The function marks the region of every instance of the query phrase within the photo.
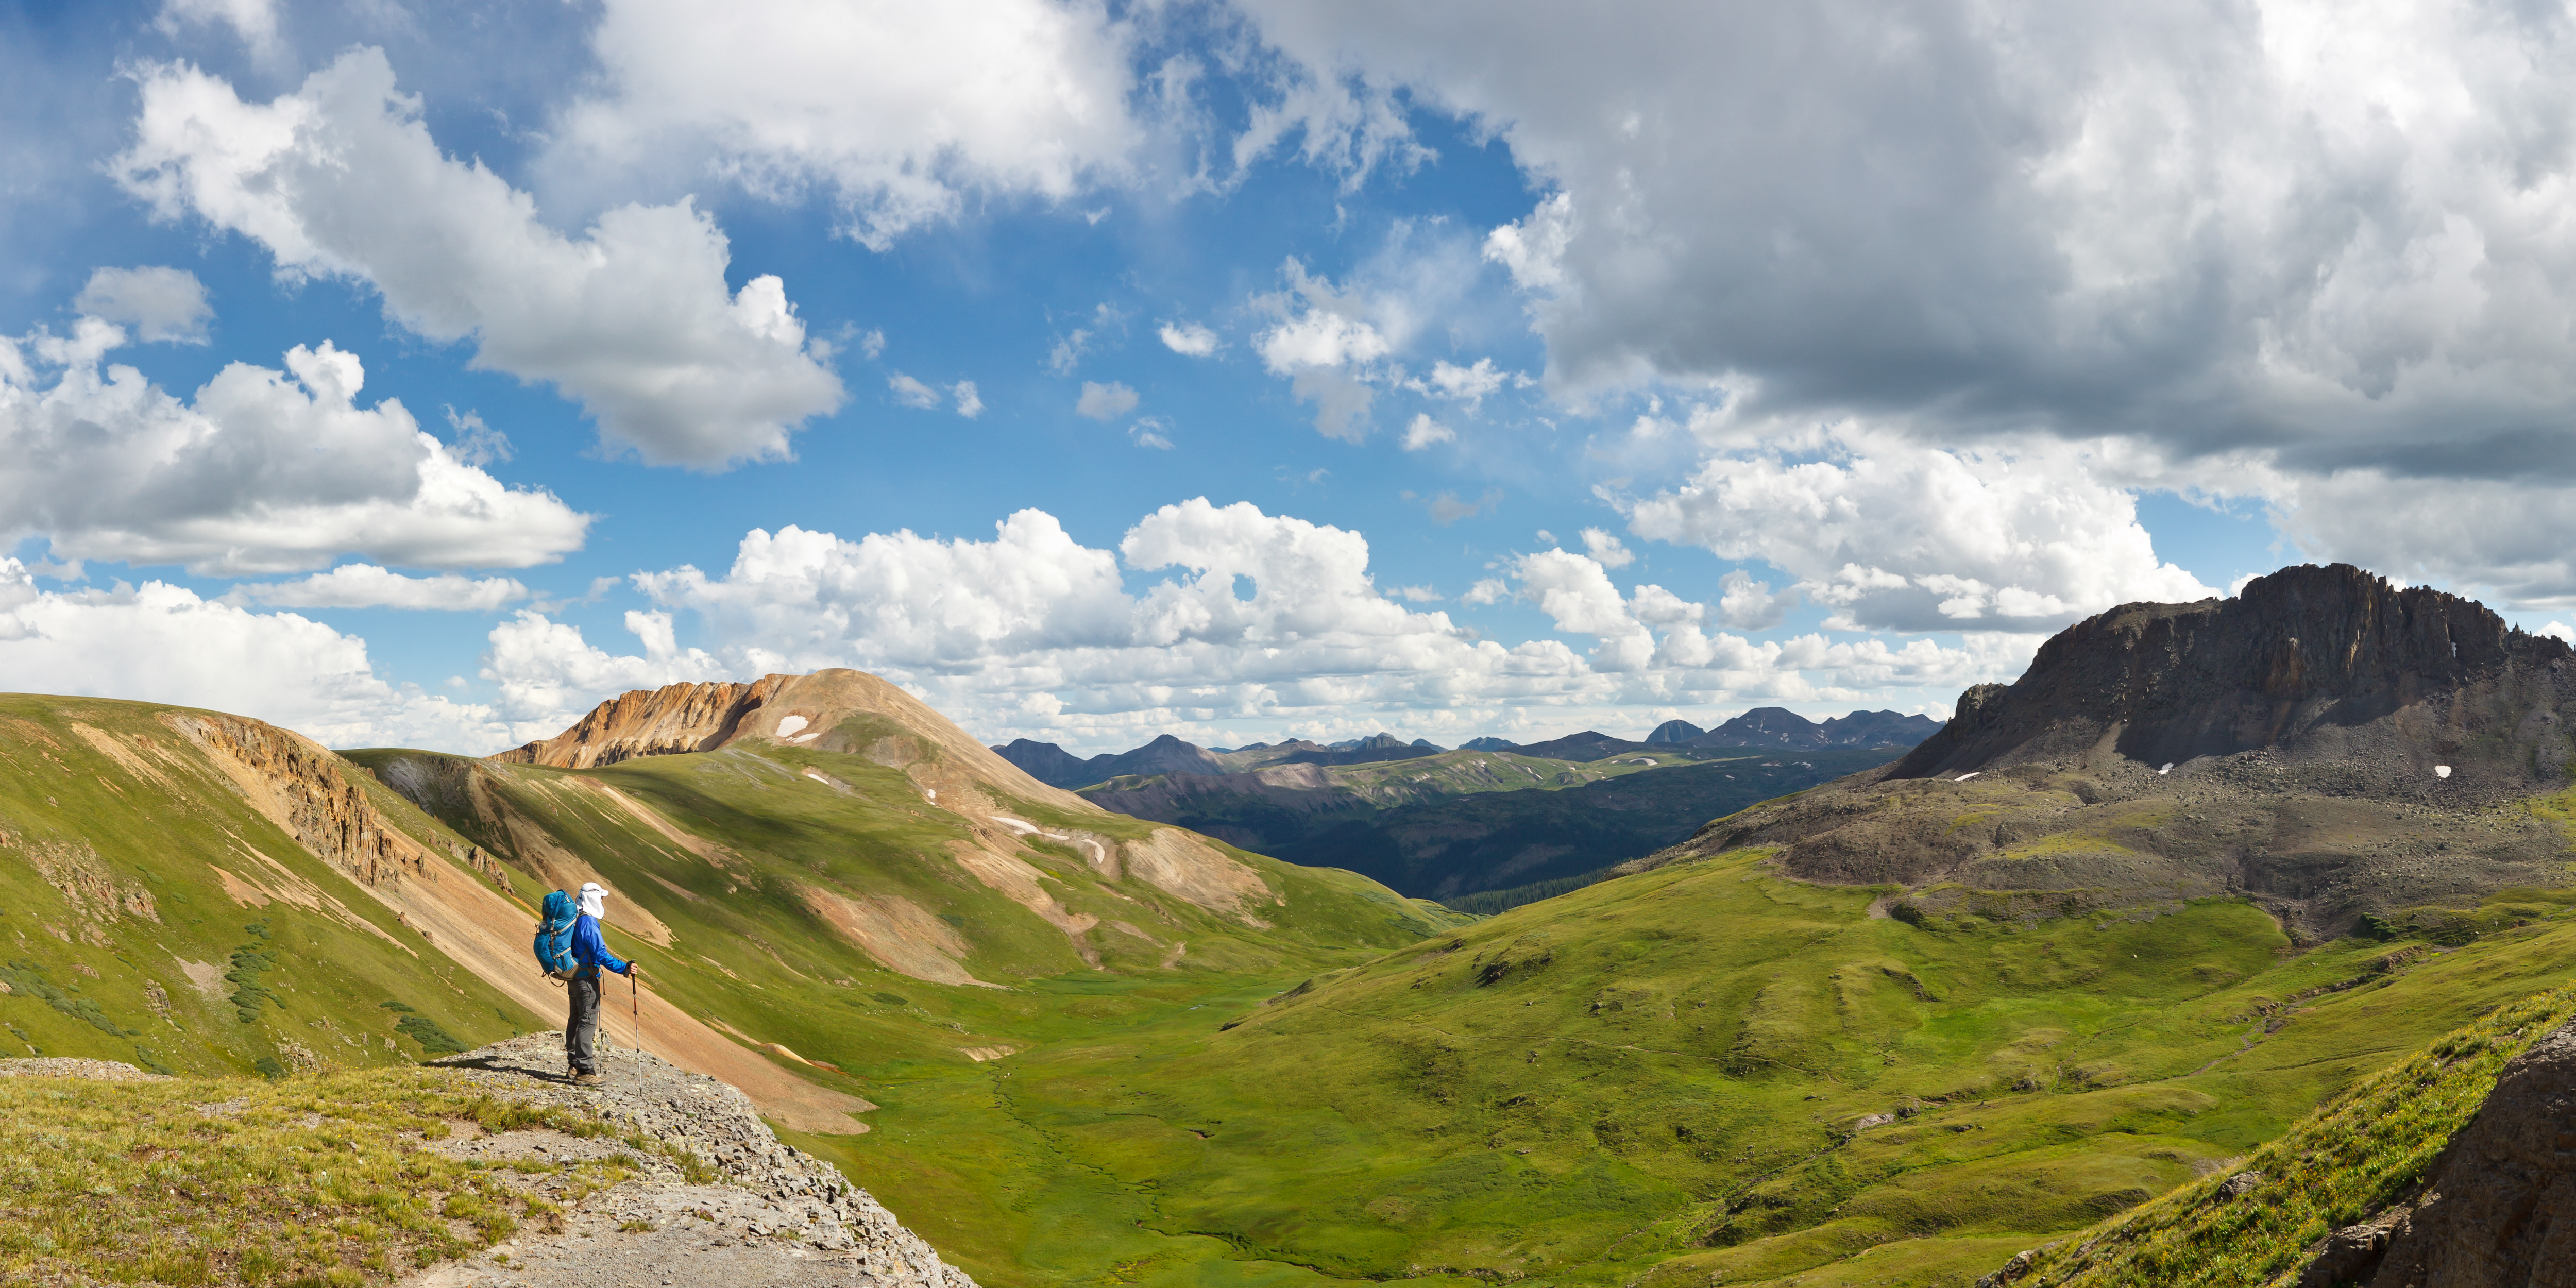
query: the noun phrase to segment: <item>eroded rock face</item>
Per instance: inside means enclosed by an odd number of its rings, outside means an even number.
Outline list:
[[[2476,1117],[2456,1135],[2434,1167],[2421,1197],[2408,1208],[2331,1235],[2300,1284],[2365,1283],[2372,1288],[2565,1288],[2576,1285],[2576,1022],[2544,1036],[2508,1065]]]
[[[2351,565],[2292,567],[2249,583],[2236,598],[2192,604],[2128,604],[2082,622],[2048,641],[2016,684],[1978,686],[1963,694],[1951,722],[1889,771],[1892,779],[1931,777],[2112,752],[2157,767],[2266,748],[2381,765],[2385,773],[2412,780],[2449,765],[2459,786],[2482,795],[2509,795],[2564,781],[2570,755],[2564,720],[2576,695],[2576,656],[2562,640],[2523,633],[2474,601],[2424,588],[2401,589]]]
[[[642,756],[706,751],[722,745],[749,711],[756,709],[786,676],[771,676],[758,683],[712,682],[675,684],[654,690],[634,690],[604,702],[561,734],[489,757],[495,761],[538,764],[561,768],[592,768]]]
[[[351,878],[370,887],[402,877],[436,883],[440,869],[427,850],[387,820],[343,769],[345,761],[305,737],[255,720],[231,716],[171,713],[163,719],[208,752],[260,809],[307,848]]]

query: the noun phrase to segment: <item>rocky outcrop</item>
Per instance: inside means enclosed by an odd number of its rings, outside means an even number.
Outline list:
[[[363,886],[377,887],[404,877],[435,884],[444,864],[434,863],[428,850],[389,821],[344,768],[346,761],[303,736],[244,717],[172,712],[163,720],[206,752],[254,805],[314,854]]]
[[[2566,642],[2520,631],[2474,601],[2422,587],[2402,589],[2350,565],[2291,567],[2253,581],[2232,599],[2121,606],[2071,627],[2042,645],[2024,676],[2011,686],[1981,685],[1963,693],[1951,722],[1889,772],[1892,779],[1950,776],[2042,761],[2080,759],[2106,752],[2156,767],[2265,749],[2357,766],[2386,783],[2442,777],[2483,798],[2518,794],[2566,779],[2576,674]]]
[[[604,702],[560,734],[489,757],[501,762],[538,764],[561,768],[593,768],[641,756],[710,751],[722,745],[733,734],[743,717],[763,704],[789,676],[772,675],[757,683],[715,682],[673,684],[656,690],[633,690]]]
[[[606,1282],[777,1283],[874,1285],[878,1288],[975,1288],[974,1281],[901,1223],[866,1191],[855,1187],[831,1164],[780,1142],[743,1092],[717,1079],[691,1073],[629,1046],[603,1053],[604,1086],[578,1089],[561,1081],[562,1034],[551,1032],[526,1036],[432,1063],[446,1077],[504,1099],[561,1108],[605,1119],[621,1136],[634,1135],[690,1154],[721,1177],[718,1185],[681,1185],[666,1177],[626,1183],[586,1201],[605,1209],[597,1228],[566,1232],[562,1257],[549,1257],[540,1237],[523,1238],[512,1269],[522,1281],[564,1285]],[[508,1161],[507,1143],[489,1138],[449,1148],[451,1152]],[[632,1250],[618,1247],[620,1234],[645,1235]],[[580,1142],[560,1138],[548,1143],[557,1155]]]
[[[2375,1288],[2487,1288],[2492,1285],[2576,1288],[2576,1115],[2576,1023],[2542,1037],[2507,1066],[2476,1116],[2448,1144],[2415,1201],[2328,1236],[2299,1280],[2300,1288],[2356,1283]]]

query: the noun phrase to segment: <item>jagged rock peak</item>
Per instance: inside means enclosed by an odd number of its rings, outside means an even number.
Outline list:
[[[2011,686],[1979,685],[1962,694],[1951,721],[1889,772],[1894,779],[1953,774],[2037,761],[2118,755],[2156,767],[2273,747],[2295,758],[2347,760],[2367,777],[2436,775],[2438,764],[2501,791],[2564,778],[2568,750],[2560,712],[2576,695],[2576,674],[2565,642],[2521,632],[2475,601],[2427,588],[2398,588],[2361,568],[2339,565],[2289,567],[2248,583],[2236,597],[2185,604],[2128,603],[2076,624],[2044,643],[2023,676]]]

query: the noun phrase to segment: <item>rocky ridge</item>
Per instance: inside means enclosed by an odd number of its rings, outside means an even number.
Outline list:
[[[638,757],[709,752],[751,740],[866,756],[897,767],[933,762],[948,781],[925,780],[925,786],[944,791],[963,786],[1078,808],[1078,799],[1041,782],[970,737],[943,716],[896,685],[861,671],[833,668],[802,675],[772,674],[751,682],[686,683],[629,692],[604,702],[558,735],[488,757],[490,761],[577,769],[601,767]]]
[[[169,1081],[168,1075],[149,1073],[125,1062],[64,1057],[0,1058],[0,1077],[70,1077],[101,1081]]]
[[[721,1184],[692,1184],[669,1166],[591,1197],[558,1235],[523,1235],[500,1248],[501,1258],[437,1268],[411,1281],[419,1288],[491,1283],[566,1288],[594,1283],[659,1282],[723,1283],[733,1288],[772,1284],[845,1284],[870,1288],[976,1288],[972,1281],[829,1163],[780,1142],[741,1091],[712,1077],[688,1072],[630,1046],[603,1051],[604,1085],[576,1088],[563,1079],[562,1033],[536,1033],[430,1063],[459,1082],[502,1098],[570,1109],[691,1155],[721,1176]],[[534,1151],[559,1158],[585,1144],[553,1133],[515,1132],[441,1145],[461,1155],[504,1159]]]

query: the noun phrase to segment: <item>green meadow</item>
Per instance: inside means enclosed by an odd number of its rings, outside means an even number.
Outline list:
[[[2300,954],[2259,910],[2217,900],[2105,921],[1917,925],[1869,914],[1881,891],[1821,889],[1773,879],[1757,852],[1597,884],[1310,980],[1033,981],[1047,1018],[1015,1029],[1033,1048],[993,1064],[854,1063],[880,1110],[870,1136],[815,1141],[986,1282],[1203,1284],[1341,1279],[1520,1279],[1544,1283],[1970,1283],[2017,1251],[2186,1185],[2270,1139],[2329,1097],[2488,1009],[2559,982],[2576,930],[2552,904],[2468,948],[2347,940]]]
[[[1019,852],[1066,912],[1098,920],[1078,941],[959,867],[966,827],[887,763],[820,750],[740,747],[577,772],[382,750],[347,758],[369,800],[440,854],[498,853],[514,894],[532,903],[567,856],[600,872],[672,935],[666,948],[612,926],[611,942],[647,965],[650,986],[726,1033],[795,1050],[794,1072],[874,1101],[864,1134],[800,1136],[988,1286],[1303,1284],[1329,1280],[1654,1285],[1969,1284],[2011,1255],[2132,1212],[2187,1212],[2208,1181],[2337,1101],[2466,1023],[2561,985],[2576,938],[2570,891],[2514,890],[2476,907],[2403,913],[2304,951],[2249,903],[2176,900],[2077,919],[1997,920],[1906,905],[1895,891],[1785,881],[1758,848],[1631,874],[1478,920],[1398,896],[1358,875],[1223,850],[1256,872],[1275,900],[1231,917],[1087,862],[1077,844],[1032,837]],[[513,1007],[280,831],[143,706],[14,698],[1,708],[0,1035],[19,1054],[94,1056],[195,1075],[397,1064],[557,1022]],[[889,971],[816,915],[807,888],[907,899],[956,932],[964,971],[997,987],[934,983]],[[2462,1083],[2437,1108],[2369,1103],[2416,1134],[2273,1233],[2288,1239],[2378,1193],[2473,1103]],[[1016,818],[1069,835],[1140,840],[1147,821],[1003,800]],[[2225,1241],[2160,1217],[2158,1256]],[[129,765],[75,726],[154,742]]]

